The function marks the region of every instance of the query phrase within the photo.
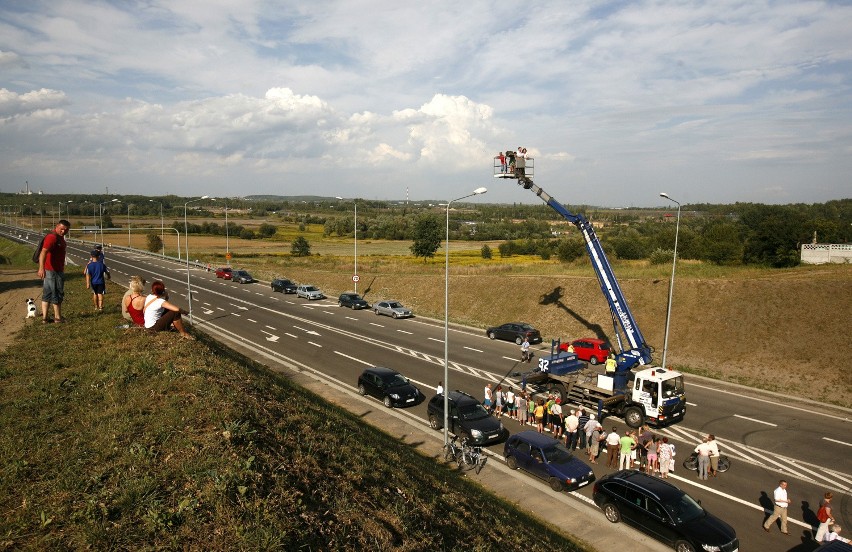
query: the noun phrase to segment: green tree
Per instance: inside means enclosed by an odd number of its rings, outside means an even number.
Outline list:
[[[239,237],[242,239],[250,240],[255,238],[256,236],[254,232],[249,229],[244,229],[240,232]]]
[[[291,247],[291,255],[299,257],[306,256],[310,256],[311,252],[310,253],[311,247],[307,239],[302,236],[299,236],[292,242]]]
[[[151,233],[152,234],[147,234],[146,239],[147,250],[151,252],[159,252],[162,250],[163,244],[161,237],[157,234]]]
[[[435,216],[430,214],[420,215],[415,223],[413,231],[413,243],[410,249],[412,253],[415,257],[423,257],[425,262],[427,258],[432,258],[440,246],[443,238],[442,233],[442,226],[440,220]]]
[[[484,244],[481,249],[481,257],[484,259],[492,259],[492,251],[488,244]]]
[[[556,252],[557,258],[562,262],[571,262],[583,256],[585,252],[585,246],[583,241],[578,238],[564,238],[558,242]]]
[[[707,226],[701,240],[703,244],[701,248],[702,254],[702,258],[718,265],[739,262],[742,260],[743,252],[744,248],[739,235],[739,230],[735,224],[726,222],[720,222]]]

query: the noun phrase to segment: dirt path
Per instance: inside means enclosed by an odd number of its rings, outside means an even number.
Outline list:
[[[16,335],[26,323],[38,323],[40,319],[40,306],[42,283],[36,273],[35,264],[33,269],[12,269],[0,270],[0,324],[4,330],[0,334],[0,350],[4,349],[15,340]],[[37,314],[35,319],[27,320],[26,298],[35,299],[37,307]]]

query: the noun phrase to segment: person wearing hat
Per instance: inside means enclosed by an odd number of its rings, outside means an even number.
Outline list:
[[[106,280],[110,278],[110,273],[100,254],[97,250],[93,250],[90,255],[90,260],[83,271],[86,278],[86,288],[92,290],[94,307],[97,312],[103,311],[103,300],[106,289]]]

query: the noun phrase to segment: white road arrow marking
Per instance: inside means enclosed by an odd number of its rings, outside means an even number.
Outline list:
[[[270,337],[266,337],[266,340],[272,342],[276,342],[280,339],[279,336],[275,335],[272,334],[263,330],[260,331]]]
[[[311,335],[319,336],[320,335],[317,331],[310,330],[297,326],[292,326],[295,328]]]

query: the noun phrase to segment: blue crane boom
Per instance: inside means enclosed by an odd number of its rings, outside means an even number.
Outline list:
[[[581,214],[572,213],[531,180],[533,166],[532,159],[527,159],[525,171],[504,172],[500,166],[495,163],[494,176],[498,178],[516,179],[523,188],[531,190],[549,206],[580,230],[584,238],[586,249],[598,278],[603,293],[609,305],[620,353],[616,355],[617,367],[617,381],[638,364],[645,365],[651,362],[653,349],[648,346],[630,309],[598,237],[591,223]],[[628,345],[623,344],[621,334],[626,338]]]

